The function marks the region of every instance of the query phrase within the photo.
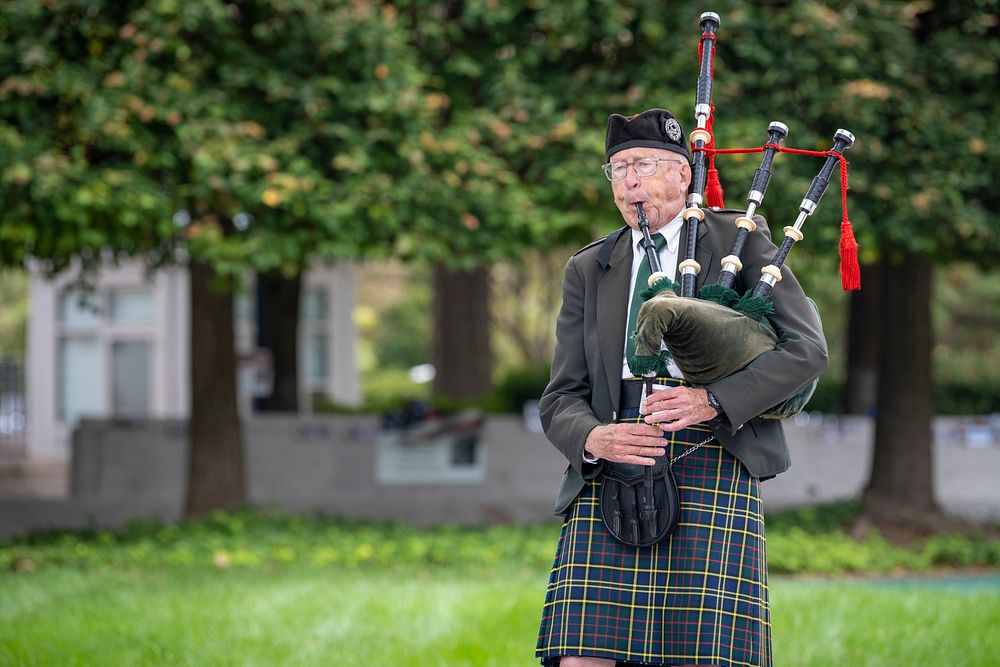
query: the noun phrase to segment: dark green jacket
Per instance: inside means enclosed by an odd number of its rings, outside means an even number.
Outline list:
[[[613,246],[602,239],[583,248],[567,262],[563,283],[563,301],[557,321],[556,344],[550,381],[540,400],[541,420],[547,437],[570,462],[562,478],[555,511],[563,515],[588,480],[597,475],[601,466],[583,463],[583,446],[591,429],[610,421],[618,411],[632,259],[631,236],[628,232],[611,234]],[[760,356],[744,369],[709,385],[732,425],[732,430],[715,427],[716,439],[756,477],[770,477],[788,469],[790,462],[781,421],[760,419],[757,415],[786,399],[820,375],[828,364],[827,347],[819,319],[787,266],[772,293],[776,314],[770,318],[779,338],[775,349]],[[697,287],[717,282],[721,259],[729,254],[737,229],[733,221],[743,212],[731,210],[707,211],[699,230],[696,258],[701,266]],[[764,220],[757,215],[758,228],[747,239],[742,256],[744,266],[733,287],[741,294],[757,285],[761,268],[770,263],[776,250]],[[680,236],[679,260],[686,243],[686,225]]]

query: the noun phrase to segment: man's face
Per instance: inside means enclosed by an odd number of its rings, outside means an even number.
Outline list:
[[[656,170],[651,176],[639,176],[633,164],[628,167],[624,179],[611,181],[615,202],[625,221],[632,228],[638,230],[638,217],[635,204],[642,203],[645,214],[650,223],[650,231],[654,232],[670,222],[685,206],[686,194],[691,178],[690,168],[684,157],[672,151],[656,148],[636,147],[620,151],[611,156],[610,163],[631,162],[643,158],[659,158]]]

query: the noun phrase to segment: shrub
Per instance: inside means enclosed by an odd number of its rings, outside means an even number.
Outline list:
[[[404,568],[436,566],[461,567],[471,564],[497,564],[544,569],[550,565],[560,527],[556,524],[525,525],[511,524],[482,528],[440,527],[429,531],[399,524],[353,521],[284,514],[258,509],[233,513],[215,512],[202,521],[168,525],[150,521],[134,522],[120,532],[96,531],[39,533],[0,545],[0,570],[26,573],[49,567],[204,567],[227,568],[288,567],[292,566],[349,568],[364,567]],[[857,503],[840,503],[768,516],[768,570],[776,574],[923,571],[933,567],[991,567],[1000,565],[1000,540],[984,537],[936,536],[907,547],[894,546],[875,533],[857,542],[843,529],[858,513]]]
[[[982,379],[980,380],[954,381],[936,380],[934,386],[934,409],[936,414],[947,415],[982,415],[1000,412],[1000,379]],[[806,407],[807,411],[817,411],[827,414],[836,414],[840,412],[840,400],[843,389],[843,382],[831,377],[824,376],[820,380],[814,394]]]
[[[549,365],[539,365],[516,368],[507,372],[496,382],[489,408],[495,412],[520,413],[525,402],[539,399],[549,381],[550,369]]]

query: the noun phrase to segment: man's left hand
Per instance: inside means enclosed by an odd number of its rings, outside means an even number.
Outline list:
[[[707,421],[717,416],[718,412],[708,404],[707,392],[705,388],[671,387],[666,389],[656,390],[646,397],[640,408],[640,413],[644,415],[644,423],[658,425],[663,431],[675,432],[701,422]]]

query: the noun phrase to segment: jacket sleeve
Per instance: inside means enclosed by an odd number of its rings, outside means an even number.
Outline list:
[[[583,461],[584,444],[591,430],[602,423],[594,414],[590,404],[592,392],[585,352],[584,333],[584,310],[585,304],[584,283],[576,265],[576,255],[567,262],[562,286],[563,300],[556,324],[556,343],[553,359],[550,380],[540,399],[540,417],[547,438],[567,459],[570,465],[587,479],[596,473],[598,466]]]
[[[776,312],[769,319],[779,337],[773,349],[761,355],[742,370],[708,385],[722,406],[733,433],[744,423],[791,396],[815,379],[826,369],[828,362],[827,346],[820,321],[791,270],[786,266],[781,269],[782,279],[774,286],[771,297]],[[752,290],[760,276],[760,270],[771,262],[777,249],[771,240],[766,221],[756,215],[759,228],[748,237],[743,256],[743,280]]]

